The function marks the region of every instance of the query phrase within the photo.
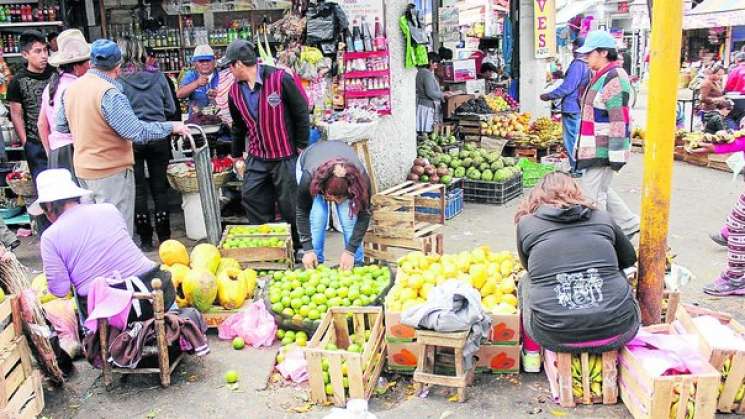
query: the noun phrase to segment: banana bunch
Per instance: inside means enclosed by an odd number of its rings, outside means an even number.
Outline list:
[[[725,383],[731,370],[732,358],[727,358],[724,362],[720,371],[721,375],[721,381],[719,387],[719,394],[720,396],[724,388]],[[738,403],[742,402],[745,397],[745,382],[739,387],[735,397],[734,402]]]
[[[694,383],[690,383],[688,391],[688,399],[685,407],[686,411],[685,419],[692,419],[695,415],[695,396],[696,388]],[[680,403],[681,383],[676,383],[673,387],[674,394],[673,401],[669,415],[670,419],[674,419],[677,417],[677,413]]]
[[[588,359],[590,382],[590,387],[592,395],[598,397],[602,396],[602,355],[589,354]],[[582,367],[580,358],[580,354],[573,354],[571,366],[572,372],[572,390],[575,397],[580,398],[584,396],[582,380]]]

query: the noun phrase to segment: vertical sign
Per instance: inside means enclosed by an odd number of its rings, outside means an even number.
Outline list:
[[[555,0],[533,0],[534,4],[534,46],[536,58],[548,58],[556,55],[556,41]]]

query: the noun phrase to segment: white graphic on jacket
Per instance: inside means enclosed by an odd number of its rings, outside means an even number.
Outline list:
[[[558,283],[554,288],[560,305],[571,310],[585,309],[598,306],[603,300],[603,295],[602,290],[603,280],[598,274],[597,269],[590,269],[585,272],[567,274],[563,273],[556,276]]]

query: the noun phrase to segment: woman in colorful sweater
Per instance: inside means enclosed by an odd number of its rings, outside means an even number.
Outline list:
[[[625,234],[630,237],[639,232],[639,217],[634,214],[610,186],[615,172],[619,171],[626,163],[630,152],[630,111],[628,106],[631,87],[628,76],[616,61],[618,56],[615,37],[604,31],[592,31],[588,35],[583,46],[577,49],[578,53],[586,54],[588,65],[594,74],[582,99],[582,105],[579,138],[575,151],[577,169],[584,171],[581,183],[587,197],[594,201],[599,209],[608,211]]]

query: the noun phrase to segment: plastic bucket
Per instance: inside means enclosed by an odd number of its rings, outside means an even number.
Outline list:
[[[207,237],[206,227],[201,203],[200,194],[198,193],[188,193],[182,194],[182,209],[184,213],[186,236],[190,239],[196,241],[204,239]]]

